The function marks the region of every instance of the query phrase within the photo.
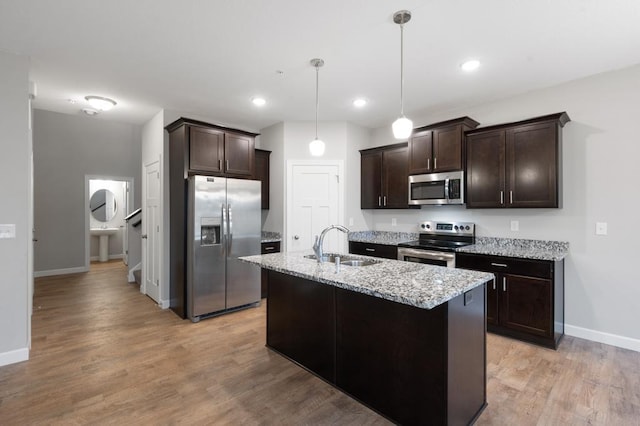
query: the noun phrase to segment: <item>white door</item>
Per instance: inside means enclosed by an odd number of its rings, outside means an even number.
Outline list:
[[[130,181],[124,181],[123,186],[124,216],[126,217],[131,213],[130,208]],[[125,265],[129,265],[128,256],[128,225],[125,220],[123,228],[123,238],[122,242],[123,246],[122,250],[123,256],[123,261]]]
[[[334,224],[342,224],[343,210],[342,163],[337,161],[313,162],[292,160],[288,162],[287,197],[287,204],[286,251],[311,250],[315,236],[320,234],[325,227]],[[325,237],[323,245],[325,252],[344,252],[346,248],[346,235],[337,231],[330,231]]]
[[[159,280],[160,276],[159,270],[160,266],[159,227],[160,201],[160,177],[159,162],[155,162],[145,166],[145,196],[143,212],[143,236],[142,250],[143,258],[142,279],[141,292],[147,295],[155,301],[160,303],[160,284]]]

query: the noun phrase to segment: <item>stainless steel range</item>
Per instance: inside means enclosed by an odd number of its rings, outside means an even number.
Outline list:
[[[455,249],[475,243],[475,224],[467,222],[452,222],[426,221],[419,224],[420,232],[418,240],[398,244],[398,260],[450,267],[455,267]]]

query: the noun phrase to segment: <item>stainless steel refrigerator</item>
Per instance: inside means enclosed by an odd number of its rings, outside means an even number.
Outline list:
[[[191,176],[188,181],[187,268],[187,286],[186,290],[187,316],[196,323],[200,318],[254,305],[260,302],[260,268],[239,261],[237,257],[260,254],[261,230],[261,182],[257,181],[206,176]]]

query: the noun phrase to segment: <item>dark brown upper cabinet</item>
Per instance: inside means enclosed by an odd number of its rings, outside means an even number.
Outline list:
[[[464,166],[464,132],[476,128],[479,123],[468,117],[459,118],[422,127],[415,130],[408,142],[409,152],[409,175],[418,174],[463,170]]]
[[[207,174],[252,179],[254,174],[255,162],[255,138],[256,134],[214,125],[190,119],[181,118],[166,127],[170,135],[170,144],[179,144],[179,147],[170,147],[170,152],[174,153],[174,158],[184,156],[185,164],[185,170],[192,174]]]
[[[466,132],[466,208],[559,208],[561,203],[561,152],[562,128],[570,119],[566,112],[562,112],[518,122],[487,127]]]
[[[409,208],[408,201],[408,175],[407,171],[408,157],[407,143],[402,143],[371,149],[361,150],[361,209],[404,209]]]
[[[265,210],[269,209],[269,199],[270,193],[269,188],[270,158],[271,151],[256,149],[255,152],[255,174],[253,179],[261,181],[262,187],[261,208]]]

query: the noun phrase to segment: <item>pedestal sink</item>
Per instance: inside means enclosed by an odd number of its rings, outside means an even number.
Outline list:
[[[120,228],[91,228],[90,232],[92,236],[99,236],[99,261],[103,262],[108,261],[109,257],[109,236],[115,234]]]

